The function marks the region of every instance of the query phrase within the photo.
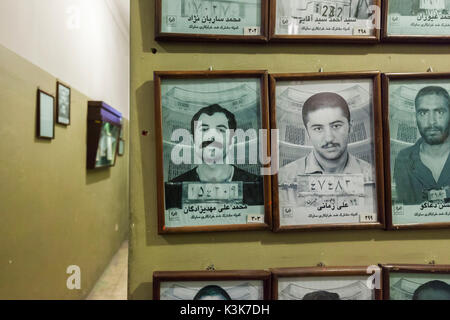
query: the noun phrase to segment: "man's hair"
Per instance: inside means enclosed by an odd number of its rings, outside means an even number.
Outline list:
[[[335,93],[329,92],[322,92],[312,96],[308,99],[306,101],[303,106],[302,111],[302,116],[305,127],[307,126],[307,118],[308,114],[317,110],[324,108],[339,108],[342,112],[345,117],[350,124],[350,114],[349,107],[345,99],[341,96]]]
[[[340,300],[339,294],[326,291],[314,291],[316,292],[311,292],[306,294],[302,299],[303,300]]]
[[[218,295],[222,296],[227,300],[232,300],[228,293],[222,288],[220,286],[214,285],[209,285],[205,287],[198,291],[193,300],[199,300],[203,297],[208,296],[218,296]]]
[[[433,291],[434,290],[439,290],[447,292],[450,296],[450,285],[445,282],[438,280],[434,280],[425,283],[418,287],[415,291],[413,295],[413,300],[420,300],[420,296],[424,293],[429,290]]]
[[[447,105],[447,106],[450,110],[450,95],[449,95],[447,90],[441,87],[437,86],[429,86],[422,88],[418,93],[415,99],[415,105],[417,109],[419,99],[425,96],[430,95],[437,95],[442,97],[446,99]]]
[[[195,122],[199,119],[202,114],[206,114],[210,116],[211,116],[216,113],[224,113],[228,120],[228,125],[230,130],[236,130],[237,126],[236,120],[234,114],[229,111],[218,104],[212,104],[199,110],[193,117],[191,121],[191,132],[194,136],[195,126]]]

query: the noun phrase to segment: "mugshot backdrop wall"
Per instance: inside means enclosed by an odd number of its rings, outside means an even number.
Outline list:
[[[125,119],[125,155],[117,158],[115,168],[87,172],[86,167],[87,101],[92,99],[72,88],[71,107],[71,124],[67,127],[55,125],[55,140],[49,141],[35,138],[36,126],[36,93],[38,87],[52,95],[56,94],[56,78],[33,64],[4,47],[0,47],[0,137],[0,299],[81,299],[88,294],[128,234],[129,226],[128,203],[128,120]],[[78,265],[81,271],[81,290],[69,290],[66,285],[67,277],[66,270],[69,265]]]
[[[450,263],[450,230],[398,231],[394,232],[380,231],[293,232],[282,234],[267,232],[251,232],[163,235],[157,235],[156,181],[153,71],[188,70],[206,70],[211,66],[216,70],[255,70],[266,69],[270,72],[316,72],[321,68],[328,72],[339,71],[379,70],[383,72],[424,72],[431,66],[434,71],[450,71],[450,45],[414,44],[344,45],[310,44],[270,44],[262,45],[214,43],[158,43],[154,41],[154,0],[131,0],[131,117],[130,203],[132,216],[129,271],[129,297],[135,299],[150,299],[152,295],[152,275],[154,271],[177,270],[204,270],[213,263],[217,270],[242,269],[264,269],[274,267],[314,266],[321,262],[327,265],[367,265],[381,263],[411,263],[426,264],[433,260],[440,264]],[[147,137],[142,135],[143,130],[149,130]]]

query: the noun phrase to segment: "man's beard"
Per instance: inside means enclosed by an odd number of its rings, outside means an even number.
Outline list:
[[[419,131],[420,133],[426,143],[430,145],[437,145],[442,144],[445,142],[449,135],[450,127],[448,124],[447,127],[438,126],[434,126],[423,128],[422,128],[418,125]]]

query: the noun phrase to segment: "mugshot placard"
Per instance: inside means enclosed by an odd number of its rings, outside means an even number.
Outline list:
[[[162,272],[158,271],[153,273],[153,295],[155,300],[267,300],[270,296],[270,272],[264,271],[188,271]]]
[[[278,300],[378,300],[382,298],[381,285],[381,268],[376,266],[366,267],[360,267],[352,266],[350,267],[313,267],[291,268],[272,269],[273,287],[272,286],[273,299]],[[378,276],[379,281],[375,280]]]
[[[171,77],[174,73],[157,73],[161,80],[158,92],[161,113],[156,117],[161,129],[162,154],[158,156],[162,177],[158,178],[161,187],[160,194],[164,200],[161,210],[164,215],[160,221],[164,221],[161,231],[166,231],[174,228],[197,227],[196,230],[207,230],[211,227],[226,229],[231,225],[252,229],[266,227],[269,220],[266,215],[267,199],[270,195],[265,185],[271,177],[264,177],[258,151],[260,147],[260,130],[268,127],[267,101],[264,97],[267,92],[263,84],[267,81],[265,72],[223,73],[187,73],[183,79]]]
[[[384,9],[384,27],[383,37],[388,40],[398,40],[407,39],[430,41],[434,39],[438,40],[447,41],[450,39],[450,1],[446,0],[412,0],[408,1],[398,0],[390,0],[386,2]]]
[[[316,37],[318,38],[323,37],[329,40],[333,39],[333,35],[337,39],[345,37],[349,40],[351,36],[355,41],[371,39],[376,41],[378,39],[377,24],[380,12],[380,2],[376,0],[344,0],[340,1],[332,0],[276,0],[272,9],[276,12],[271,14],[275,17],[275,21],[271,21],[271,38],[278,39],[292,39],[296,37],[306,39]]]
[[[412,227],[427,224],[450,223],[450,162],[449,158],[450,148],[449,128],[450,114],[450,99],[449,95],[450,85],[450,77],[442,74],[433,75],[429,74],[422,75],[404,74],[386,74],[384,83],[387,93],[385,108],[388,115],[387,124],[389,128],[388,144],[389,148],[389,162],[385,165],[389,168],[390,188],[388,196],[391,200],[391,227]]]
[[[380,227],[383,223],[383,218],[378,201],[381,195],[378,189],[381,177],[381,165],[376,156],[377,147],[374,143],[375,132],[381,132],[379,106],[379,72],[361,74],[330,74],[276,75],[272,77],[275,94],[272,101],[277,110],[271,114],[272,127],[279,129],[279,164],[278,175],[274,177],[273,187],[278,199],[278,208],[274,208],[275,226],[279,222],[279,229],[288,229],[315,226],[337,226],[352,225]]]
[[[65,125],[69,125],[70,123],[70,118],[71,96],[71,89],[67,86],[59,82],[57,82],[57,116],[57,121],[55,121],[59,124]]]
[[[384,300],[450,300],[450,266],[440,265],[383,265],[384,281]]]
[[[216,0],[212,1],[208,0],[182,0],[178,1],[164,0],[156,0],[156,19],[158,22],[158,28],[156,37],[158,40],[179,39],[201,39],[206,40],[210,39],[257,40],[264,41],[266,38],[266,29],[265,25],[267,18],[268,0]]]

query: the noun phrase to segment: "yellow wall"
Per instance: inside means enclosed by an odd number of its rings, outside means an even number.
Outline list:
[[[0,163],[0,299],[79,299],[87,295],[128,233],[129,220],[128,181],[128,142],[125,157],[118,157],[115,168],[87,173],[86,168],[87,97],[72,88],[71,125],[67,127],[55,125],[55,140],[48,141],[35,138],[36,94],[38,88],[55,95],[57,79],[5,48],[0,46]],[[81,269],[81,290],[68,290],[66,286],[68,265],[78,265]],[[125,139],[129,135],[125,129]]]
[[[269,44],[265,45],[196,43],[158,43],[154,41],[154,0],[131,0],[131,137],[130,204],[132,213],[129,296],[134,299],[147,299],[152,297],[152,275],[154,271],[187,270],[203,270],[212,263],[218,270],[241,269],[262,269],[276,267],[314,266],[322,261],[325,265],[364,265],[380,263],[427,263],[434,259],[438,264],[450,263],[450,230],[406,231],[387,232],[382,231],[296,232],[281,234],[267,232],[251,232],[167,235],[161,236],[157,235],[156,181],[153,79],[153,71],[186,70],[206,70],[211,66],[216,70],[254,70],[265,69],[272,73],[281,72],[317,72],[321,67],[326,71],[346,71],[379,70],[383,72],[424,72],[432,65],[434,71],[450,71],[450,46],[426,44],[416,45],[399,44],[367,45]],[[142,130],[147,130],[151,133],[146,137],[141,135]],[[156,54],[152,54],[151,48],[158,50]]]

